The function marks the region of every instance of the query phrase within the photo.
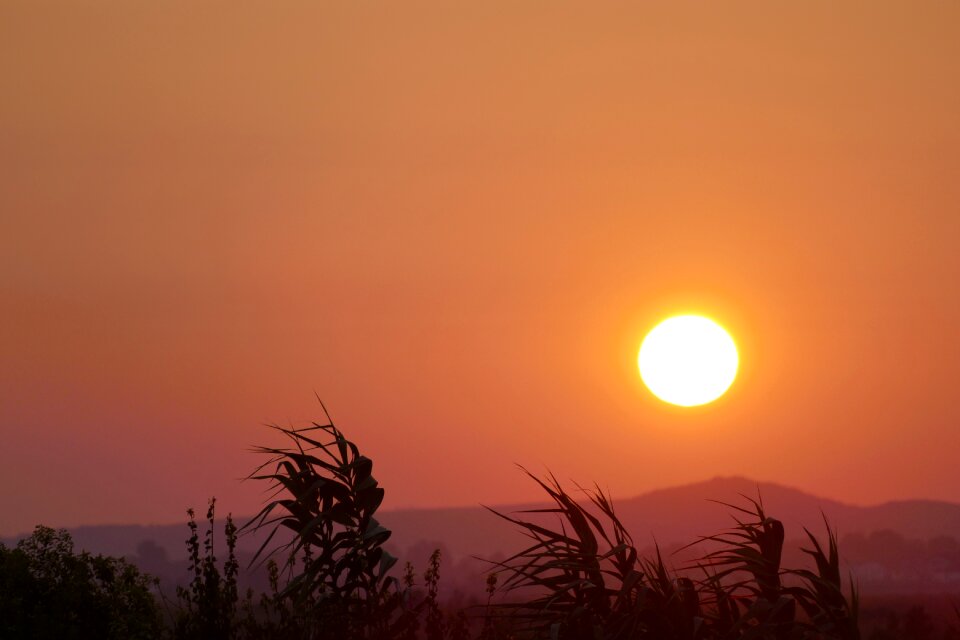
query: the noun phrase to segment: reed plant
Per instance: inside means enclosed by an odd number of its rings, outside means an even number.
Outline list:
[[[273,493],[259,513],[241,528],[246,531],[263,530],[268,532],[253,561],[276,556],[285,581],[276,595],[295,613],[306,636],[369,640],[402,636],[406,625],[412,625],[417,616],[411,614],[410,592],[388,573],[397,561],[383,546],[392,533],[374,518],[385,494],[372,474],[373,462],[337,429],[327,415],[329,421],[303,429],[270,427],[288,439],[288,447],[258,447],[254,450],[269,458],[248,477],[269,482]]]
[[[170,635],[176,640],[470,640],[723,640],[860,640],[857,590],[844,584],[836,534],[827,522],[825,539],[804,528],[809,567],[783,567],[784,525],[767,513],[761,500],[745,497],[742,505],[722,503],[735,514],[733,528],[692,542],[699,558],[673,570],[657,548],[651,557],[643,557],[616,512],[611,497],[597,486],[572,494],[551,474],[542,478],[523,470],[546,494],[548,506],[510,514],[490,510],[520,530],[530,542],[522,550],[502,561],[490,563],[487,605],[451,614],[440,600],[441,552],[431,555],[419,586],[415,569],[409,562],[399,580],[391,572],[397,561],[384,547],[392,533],[375,518],[385,493],[373,475],[373,462],[329,420],[303,429],[271,427],[286,439],[286,446],[255,448],[268,459],[248,477],[268,483],[272,493],[259,513],[238,530],[229,515],[224,524],[225,546],[219,563],[214,543],[215,501],[209,503],[202,537],[193,510],[188,511],[189,585],[177,589],[178,606],[167,634],[162,628],[151,590],[156,582],[123,560],[75,553],[68,533],[41,527],[11,550],[0,545],[0,638],[156,638]],[[237,535],[242,531],[265,535],[250,564],[266,566],[271,589],[255,602],[252,590],[241,599],[238,587]],[[904,626],[914,640],[929,626],[906,616]]]
[[[610,497],[598,487],[586,490],[578,487],[587,500],[577,500],[550,474],[544,480],[524,471],[548,494],[551,506],[518,512],[535,518],[490,511],[516,526],[531,541],[527,547],[504,561],[492,563],[504,578],[502,587],[511,598],[495,607],[495,615],[510,622],[517,637],[569,640],[859,640],[856,589],[843,590],[836,536],[827,524],[827,545],[805,529],[810,546],[804,550],[813,561],[813,569],[791,569],[780,566],[785,535],[782,523],[766,514],[760,501],[748,499],[747,507],[727,505],[740,515],[734,528],[723,534],[703,537],[694,543],[706,547],[700,559],[676,572],[668,568],[658,548],[653,558],[641,558],[630,535],[618,517]],[[555,525],[543,522],[546,514]]]
[[[500,598],[473,612],[480,620],[471,625],[465,615],[446,616],[439,605],[440,554],[435,552],[424,575],[425,592],[415,589],[415,573],[409,564],[401,580],[390,574],[397,560],[383,548],[392,533],[374,517],[385,495],[372,473],[373,464],[328,418],[305,429],[271,427],[287,439],[287,447],[259,447],[255,450],[269,457],[249,478],[270,482],[273,493],[259,513],[241,529],[267,533],[253,561],[275,560],[273,608],[285,620],[284,637],[349,640],[468,640],[472,629],[488,640],[859,640],[856,590],[844,591],[836,535],[828,524],[826,543],[807,530],[809,568],[783,568],[784,527],[766,513],[760,501],[748,499],[744,506],[728,505],[737,515],[733,529],[694,541],[703,550],[698,560],[677,570],[669,568],[658,548],[651,558],[642,557],[617,514],[610,496],[598,487],[578,490],[586,499],[573,497],[552,474],[542,479],[525,471],[550,499],[547,507],[510,514],[490,510],[519,529],[530,541],[527,547],[502,562],[493,562],[487,592]]]

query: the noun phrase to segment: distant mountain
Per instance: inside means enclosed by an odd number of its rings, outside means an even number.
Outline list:
[[[772,483],[761,483],[740,477],[724,477],[651,492],[615,502],[616,510],[640,549],[658,544],[665,549],[696,540],[698,536],[717,533],[729,527],[736,510],[715,501],[741,506],[749,505],[745,496],[761,500],[768,514],[783,521],[789,541],[802,538],[804,526],[821,535],[825,516],[842,537],[857,533],[865,540],[879,531],[898,540],[925,541],[939,537],[960,540],[960,504],[923,500],[899,501],[864,507],[845,504]],[[393,510],[381,513],[381,522],[394,531],[390,544],[396,554],[422,567],[432,548],[443,547],[448,561],[476,567],[469,557],[495,558],[519,549],[527,541],[511,525],[481,506],[471,507]],[[79,527],[71,530],[77,547],[96,553],[126,556],[144,564],[158,574],[171,574],[185,557],[184,542],[189,533],[184,523],[172,525],[111,525]],[[240,539],[241,555],[248,559],[263,538],[252,536]],[[892,553],[875,546],[880,558],[861,557],[860,564],[881,561]],[[542,505],[495,506],[495,510],[506,513]],[[960,580],[960,566],[944,580]]]

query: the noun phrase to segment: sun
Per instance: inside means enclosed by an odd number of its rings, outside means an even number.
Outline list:
[[[638,364],[642,380],[654,395],[665,402],[686,407],[707,404],[717,399],[727,391],[736,377],[739,361],[737,346],[725,329],[711,319],[696,315],[681,315],[666,319],[649,332],[642,342],[638,356]]]

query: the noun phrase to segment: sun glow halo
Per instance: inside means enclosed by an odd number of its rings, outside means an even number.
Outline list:
[[[731,385],[736,377],[739,361],[736,345],[731,337],[719,324],[705,317],[694,315],[681,315],[664,320],[648,333],[641,345],[638,357],[638,364],[642,380],[654,395],[668,403],[688,407],[709,403],[723,395]]]

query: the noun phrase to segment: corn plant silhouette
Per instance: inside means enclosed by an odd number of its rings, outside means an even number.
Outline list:
[[[372,474],[373,463],[335,427],[327,414],[328,422],[300,430],[271,426],[293,444],[286,448],[258,447],[254,450],[270,457],[248,477],[269,482],[275,491],[261,511],[243,526],[242,530],[266,529],[269,534],[254,556],[253,563],[278,553],[287,582],[278,593],[278,598],[288,601],[309,637],[372,638],[397,637],[402,631],[398,626],[414,618],[397,614],[405,603],[404,592],[388,573],[397,560],[382,548],[391,532],[379,524],[374,515],[383,500],[384,492]],[[281,531],[286,531],[288,539],[270,550],[270,545]]]

